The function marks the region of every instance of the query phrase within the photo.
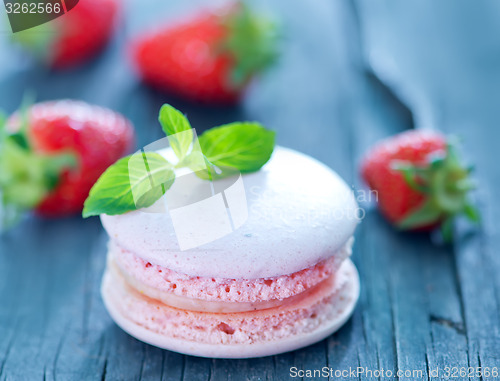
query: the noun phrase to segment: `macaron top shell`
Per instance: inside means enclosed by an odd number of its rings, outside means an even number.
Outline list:
[[[177,238],[175,225],[170,212],[156,213],[139,210],[116,216],[101,215],[101,220],[110,237],[119,245],[147,261],[192,276],[237,279],[248,279],[274,277],[293,273],[309,267],[335,254],[353,234],[358,222],[356,201],[350,188],[336,173],[311,157],[289,149],[276,147],[271,159],[260,171],[242,175],[248,215],[241,211],[241,205],[231,205],[231,197],[226,195],[229,212],[236,211],[236,215],[246,217],[239,227],[215,240],[183,251]],[[183,181],[177,180],[168,192],[178,193]],[[216,180],[214,187],[224,191],[226,185]],[[200,188],[206,186],[207,181],[198,179]],[[190,191],[197,189],[195,184]]]

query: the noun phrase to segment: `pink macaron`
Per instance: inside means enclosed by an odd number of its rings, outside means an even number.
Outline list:
[[[224,194],[226,212],[231,216],[231,230],[209,237],[203,236],[201,244],[186,249],[180,236],[179,214],[184,213],[183,208],[172,209],[168,199],[166,203],[170,209],[161,213],[148,210],[139,210],[116,216],[101,215],[102,222],[110,237],[107,268],[103,279],[102,292],[105,304],[113,319],[132,336],[158,347],[196,356],[223,358],[242,358],[266,356],[294,350],[325,338],[342,326],[352,313],[359,295],[359,281],[356,269],[349,259],[355,229],[358,222],[358,208],[351,190],[335,172],[312,158],[292,150],[277,147],[271,159],[260,171],[240,176],[240,188],[230,183],[213,184],[213,197]],[[185,193],[197,192],[206,180],[197,179],[186,189],[181,180],[168,191],[184,200],[199,200],[199,204],[208,202],[209,197]],[[200,217],[204,224],[212,218],[211,230],[220,229],[212,210],[209,215]],[[192,220],[193,225],[198,224],[197,217]],[[188,203],[186,210],[194,207]]]

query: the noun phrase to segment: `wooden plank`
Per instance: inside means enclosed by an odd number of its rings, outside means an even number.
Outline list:
[[[500,216],[500,208],[496,205],[494,191],[500,184],[500,172],[496,164],[492,162],[492,154],[497,149],[495,144],[500,136],[495,125],[500,115],[497,111],[482,115],[473,119],[469,120],[457,110],[457,123],[451,123],[447,126],[449,130],[459,134],[464,137],[464,144],[469,152],[474,152],[473,158],[478,168],[476,175],[480,185],[477,196],[483,218],[481,231],[471,232],[470,227],[461,223],[457,229],[458,235],[455,243],[456,254],[457,277],[459,281],[460,291],[463,296],[463,308],[469,356],[469,367],[498,368],[500,363],[500,315],[499,311],[500,301],[500,283],[497,276],[500,271],[500,262],[496,253],[500,244],[500,237],[497,232],[496,221]],[[496,97],[500,94],[497,89],[496,93],[490,92],[491,96]],[[484,380],[493,380],[498,377],[491,375]]]
[[[499,363],[500,258],[495,254],[500,244],[495,222],[500,214],[493,192],[500,186],[500,175],[491,158],[498,141],[497,114],[491,112],[499,98],[495,64],[484,65],[470,78],[470,61],[460,69],[452,68],[453,76],[444,80],[443,96],[435,93],[439,77],[416,76],[439,107],[430,117],[420,112],[428,106],[409,102],[417,120],[440,120],[442,128],[465,135],[469,154],[478,164],[482,190],[479,195],[485,219],[480,234],[470,236],[459,226],[462,236],[453,249],[433,246],[429,236],[399,234],[387,225],[370,205],[363,204],[368,213],[357,233],[354,257],[362,279],[361,301],[353,317],[343,329],[326,340],[306,349],[270,358],[232,361],[195,358],[153,348],[128,336],[112,322],[102,304],[99,292],[107,239],[96,218],[82,222],[79,218],[51,222],[32,218],[0,239],[0,379],[74,379],[255,380],[284,380],[290,378],[290,368],[319,369],[325,366],[338,370],[360,367],[372,370],[421,370],[423,380],[432,375],[431,369],[447,366],[493,366]],[[355,15],[350,2],[319,1],[314,4],[296,2],[292,8],[287,0],[279,0],[270,4],[258,3],[280,14],[287,29],[283,60],[256,84],[241,107],[216,109],[197,106],[171,98],[141,86],[132,74],[130,64],[123,65],[123,45],[138,32],[150,15],[139,2],[128,2],[128,24],[100,59],[75,71],[60,73],[39,71],[19,62],[2,67],[0,74],[0,104],[8,111],[15,110],[27,86],[35,89],[40,100],[67,97],[83,99],[118,109],[133,121],[138,131],[138,147],[162,137],[156,118],[160,104],[169,102],[186,112],[199,132],[213,126],[239,119],[256,119],[277,130],[279,143],[312,155],[338,171],[351,184],[361,187],[357,171],[361,154],[378,139],[412,127],[413,117],[376,78],[363,72],[363,60],[369,41],[366,35],[357,36]],[[170,17],[200,3],[161,2],[163,9]],[[472,95],[455,92],[454,84],[464,82]],[[445,53],[458,64],[464,52]],[[443,18],[436,17],[431,25],[441,27]],[[351,379],[378,379],[366,374]],[[421,379],[411,375],[399,379]],[[6,54],[15,57],[13,49]]]
[[[498,108],[494,100],[498,99],[498,66],[487,60],[480,64],[477,59],[496,45],[492,34],[498,24],[490,17],[498,11],[498,4],[483,2],[473,4],[463,3],[458,7],[450,2],[445,1],[438,4],[429,2],[406,2],[404,7],[394,8],[382,31],[378,34],[376,16],[372,16],[373,26],[367,33],[367,38],[379,42],[371,46],[373,57],[384,58],[384,51],[390,55],[389,61],[397,64],[390,70],[380,61],[376,64],[377,70],[390,81],[397,79],[397,90],[412,104],[412,108],[420,111],[419,124],[457,133],[465,138],[468,156],[477,162],[481,189],[478,193],[482,211],[486,217],[480,229],[474,233],[460,223],[453,253],[431,248],[426,249],[425,262],[430,292],[430,311],[432,342],[428,355],[430,366],[483,367],[498,367],[498,356],[500,352],[497,273],[500,269],[498,256],[492,254],[499,245],[498,237],[494,234],[494,222],[500,213],[490,191],[498,186],[498,167],[491,162],[498,138]],[[380,22],[388,8],[372,4],[371,15],[378,14]],[[416,35],[413,20],[426,19],[426,27]],[[477,27],[465,32],[463,20],[475,22]],[[454,62],[443,76],[443,62]],[[455,268],[455,274],[440,271],[444,267]],[[391,33],[392,37],[382,41],[379,37]],[[457,294],[457,299],[445,296]],[[401,41],[407,41],[406,46],[401,46]]]
[[[44,374],[50,379],[60,358],[66,354],[61,352],[71,325],[74,320],[74,304],[78,302],[75,297],[81,284],[85,258],[80,252],[74,250],[74,245],[84,251],[88,249],[93,234],[100,234],[98,224],[82,224],[77,218],[57,221],[39,221],[32,220],[8,233],[7,248],[3,253],[7,253],[10,261],[6,284],[9,285],[9,292],[2,292],[2,300],[9,304],[9,298],[17,299],[18,309],[4,311],[10,313],[15,313],[13,321],[16,322],[14,338],[7,353],[3,357],[2,373],[14,377],[23,375],[35,378],[42,378]],[[27,233],[29,240],[24,238]]]
[[[111,45],[105,57],[79,70],[76,76],[70,72],[61,74],[48,72],[38,72],[30,79],[41,100],[65,97],[78,98],[113,107],[131,119],[138,129],[140,146],[162,136],[156,120],[158,107],[167,100],[186,112],[194,125],[201,130],[250,115],[277,129],[282,143],[306,152],[325,161],[346,176],[352,171],[349,157],[349,145],[343,144],[348,133],[341,127],[346,114],[341,112],[343,84],[337,57],[332,52],[325,53],[318,42],[323,30],[331,30],[332,36],[336,33],[334,25],[342,15],[336,15],[325,1],[317,8],[312,8],[319,26],[317,30],[302,22],[299,13],[311,10],[304,4],[302,10],[291,9],[285,1],[278,5],[298,39],[289,41],[290,59],[283,61],[281,71],[300,83],[301,92],[289,92],[282,88],[282,82],[268,78],[269,87],[251,95],[244,109],[212,109],[174,100],[152,91],[139,87],[126,70],[119,69],[122,58],[118,48],[123,42],[122,36]],[[48,379],[85,377],[106,379],[141,378],[152,378],[160,372],[164,379],[261,379],[288,379],[290,364],[318,367],[325,365],[327,359],[325,342],[299,352],[267,359],[232,361],[199,359],[156,350],[133,339],[114,326],[104,310],[99,295],[99,283],[104,263],[105,237],[96,231],[86,235],[80,231],[79,239],[93,245],[85,245],[76,250],[67,242],[61,246],[61,239],[54,239],[51,247],[42,239],[36,244],[60,253],[63,247],[79,258],[66,267],[78,266],[78,273],[70,275],[75,287],[72,296],[77,297],[69,303],[60,296],[49,308],[60,308],[67,312],[56,316],[50,314],[47,318],[50,326],[46,331],[50,338],[28,336],[25,341],[13,338],[7,349],[15,355],[7,357],[4,369],[6,375],[26,375],[26,369],[19,366],[20,361],[27,360],[32,354],[24,348],[41,345],[44,353],[31,369],[39,376],[44,376]],[[69,274],[62,278],[58,271],[64,272],[62,266],[54,270],[56,284],[66,284]],[[317,67],[312,73],[307,67],[312,58],[302,54],[305,50],[316,56]],[[8,87],[16,87],[21,99],[20,75],[11,77]],[[315,90],[324,80],[340,84],[335,88],[324,87],[322,91]],[[270,102],[271,108],[259,102],[276,96],[282,103]],[[115,84],[101,90],[102,78],[107,78]],[[326,139],[334,142],[335,151],[321,143]],[[53,289],[40,289],[40,296],[46,297]],[[352,339],[349,334],[337,336],[336,340]],[[98,227],[98,221],[94,218],[90,223]],[[315,104],[314,110],[310,110],[310,104]],[[16,108],[16,101],[9,107]],[[110,96],[120,93],[115,99]],[[337,54],[342,49],[337,46]]]

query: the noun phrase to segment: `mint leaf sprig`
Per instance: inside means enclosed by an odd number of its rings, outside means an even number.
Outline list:
[[[187,118],[178,110],[168,104],[164,104],[160,110],[159,117],[159,121],[162,126],[162,128],[169,140],[170,145],[180,162],[185,158],[189,150],[193,140],[193,134],[191,126]]]
[[[142,151],[121,159],[107,169],[94,185],[84,205],[83,214],[84,218],[101,214],[116,215],[153,205],[171,187],[175,180],[175,169],[187,167],[194,171],[200,178],[207,180],[219,179],[233,174],[235,170],[245,173],[257,171],[270,159],[275,145],[275,132],[268,130],[256,122],[236,122],[209,129],[196,139],[188,119],[180,111],[165,103],[160,110],[159,121],[178,160],[175,165],[158,153]]]

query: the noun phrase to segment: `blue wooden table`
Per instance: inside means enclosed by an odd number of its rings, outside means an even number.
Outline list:
[[[156,118],[160,106],[167,101],[185,112],[198,132],[215,125],[242,119],[258,120],[277,131],[278,143],[306,153],[326,163],[357,188],[362,187],[357,170],[362,153],[378,139],[411,128],[430,127],[463,136],[464,156],[476,164],[479,187],[474,196],[484,218],[477,228],[458,222],[455,241],[449,246],[437,245],[430,235],[396,233],[369,204],[361,205],[368,211],[357,232],[353,258],[360,272],[362,289],[359,304],[351,320],[340,331],[314,346],[279,356],[249,360],[212,360],[180,355],[144,344],[123,333],[110,319],[98,293],[105,260],[107,238],[97,218],[48,220],[31,217],[0,237],[0,380],[232,380],[291,380],[290,368],[312,370],[327,367],[343,372],[341,379],[394,379],[409,380],[446,379],[446,369],[454,379],[497,380],[493,368],[500,368],[500,233],[495,219],[500,219],[500,207],[494,198],[500,186],[500,3],[496,1],[368,0],[262,1],[254,3],[280,17],[284,30],[281,61],[252,87],[243,105],[227,109],[202,107],[170,98],[140,85],[124,50],[127,42],[148,26],[199,7],[202,1],[130,1],[114,40],[98,59],[78,69],[57,73],[40,69],[8,42],[8,27],[0,23],[0,107],[9,113],[17,108],[26,89],[35,89],[38,99],[76,98],[109,107],[125,114],[136,126],[139,147],[162,137]],[[478,377],[476,367],[489,368],[491,373]],[[392,371],[392,377],[381,377],[374,371]],[[348,373],[361,366],[365,373]],[[465,377],[458,372],[470,367]]]

